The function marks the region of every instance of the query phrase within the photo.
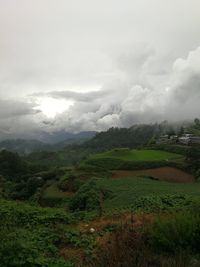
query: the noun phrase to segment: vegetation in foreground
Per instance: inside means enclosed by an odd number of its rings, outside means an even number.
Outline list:
[[[158,146],[152,145],[148,148],[138,150],[113,148],[115,149],[99,154],[93,154],[78,165],[63,166],[66,154],[57,153],[58,156],[52,165],[48,165],[51,160],[41,164],[37,153],[35,161],[33,155],[21,158],[16,154],[5,151],[0,152],[0,246],[1,267],[24,266],[36,267],[43,266],[57,267],[61,266],[72,267],[102,267],[106,266],[137,267],[177,267],[200,266],[199,228],[200,222],[200,186],[199,182],[200,174],[200,151],[198,147],[187,148],[174,145]],[[136,173],[130,176],[114,178],[112,174],[113,170],[145,170],[161,166],[171,166],[188,172],[196,179],[189,184],[172,183],[158,180],[155,176],[145,174],[136,177]],[[122,139],[121,131],[111,130],[107,136],[115,135]],[[104,137],[98,136],[89,143],[94,145],[96,141]],[[87,154],[93,147],[88,145]],[[72,146],[74,150],[74,157],[76,157],[76,148]],[[50,158],[55,158],[52,153]],[[135,132],[141,132],[135,128]],[[56,164],[61,160],[61,164]]]

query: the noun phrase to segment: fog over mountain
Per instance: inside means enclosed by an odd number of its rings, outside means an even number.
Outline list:
[[[106,0],[99,1],[93,0],[60,0],[8,1],[0,0],[0,32],[1,36],[0,47],[0,139],[21,137],[36,138],[44,132],[53,133],[61,131],[72,132],[104,130],[113,126],[128,127],[136,123],[147,123],[165,120],[174,121],[192,119],[200,116],[200,0],[171,0],[167,1],[159,0],[126,0],[122,1]]]

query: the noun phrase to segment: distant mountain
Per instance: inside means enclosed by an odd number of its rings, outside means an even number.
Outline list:
[[[51,144],[55,144],[63,142],[68,143],[72,143],[77,141],[90,139],[96,135],[96,132],[94,131],[85,131],[77,133],[70,133],[63,130],[55,132],[52,133],[44,132],[43,131],[40,135],[38,139],[43,142],[46,143]]]
[[[14,139],[10,140],[5,140],[0,142],[0,151],[5,150],[13,152],[16,152],[20,154],[28,154],[32,152],[46,150],[50,150],[50,145],[37,140],[31,140],[17,139]]]
[[[46,142],[37,140],[15,139],[5,140],[0,142],[0,151],[5,150],[13,152],[16,152],[22,155],[23,154],[29,154],[33,152],[46,151],[53,151],[61,149],[70,144],[81,144],[86,141],[95,136],[96,132],[81,132],[76,134],[63,132],[63,133],[59,132],[59,133],[50,134],[46,134],[45,138],[41,138]]]

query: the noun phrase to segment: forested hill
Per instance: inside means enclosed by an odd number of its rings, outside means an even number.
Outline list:
[[[146,145],[147,144],[152,140],[160,135],[160,134],[165,133],[169,131],[172,131],[171,127],[165,123],[162,124],[139,125],[135,125],[129,128],[111,128],[105,132],[101,132],[97,134],[96,135],[95,137],[88,141],[84,143],[83,147],[84,146],[92,149],[101,151],[102,150],[106,150],[114,148],[123,147],[127,147],[134,148]]]
[[[200,136],[200,119],[196,118],[193,122],[189,121],[173,123],[167,122],[169,121],[164,121],[160,123],[150,124],[141,124],[135,125],[129,128],[111,128],[107,131],[98,133],[91,139],[84,144],[85,148],[89,148],[89,149],[102,151],[107,150],[114,148],[124,147],[135,148],[147,145],[154,142],[159,136],[164,134],[171,135],[179,135],[184,133],[191,133],[195,135]]]

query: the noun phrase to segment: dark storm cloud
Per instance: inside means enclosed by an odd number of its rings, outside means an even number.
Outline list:
[[[34,105],[29,103],[12,100],[6,100],[0,99],[0,119],[8,119],[10,118],[31,115],[36,114],[40,112],[39,110],[34,109]]]

